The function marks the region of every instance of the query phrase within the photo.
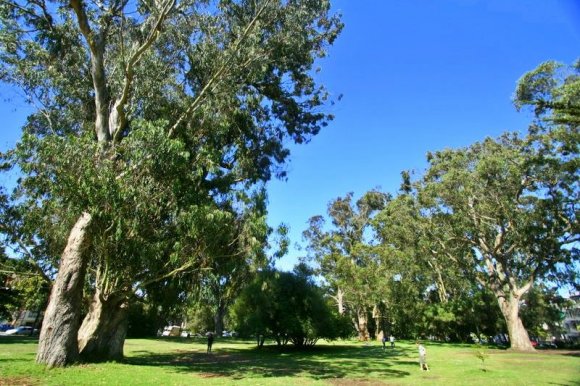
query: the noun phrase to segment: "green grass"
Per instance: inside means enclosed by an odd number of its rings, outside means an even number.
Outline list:
[[[34,363],[37,341],[30,338],[0,336],[0,385],[208,385],[381,385],[411,385],[416,384],[447,385],[580,385],[580,352],[561,351],[539,352],[535,354],[522,354],[490,349],[483,368],[474,346],[468,345],[426,343],[431,372],[420,372],[418,364],[418,356],[413,342],[397,342],[397,348],[383,351],[380,343],[363,344],[355,342],[320,343],[310,350],[298,351],[291,348],[280,350],[269,346],[259,350],[250,341],[219,339],[215,342],[213,354],[206,354],[204,340],[182,339],[128,339],[125,346],[126,361],[119,363],[82,364],[62,369],[48,370]]]

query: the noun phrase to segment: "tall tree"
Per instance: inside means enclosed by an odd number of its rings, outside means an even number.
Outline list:
[[[558,151],[550,135],[532,135],[522,138],[514,134],[506,134],[497,140],[488,139],[464,149],[440,151],[429,155],[430,166],[422,182],[420,193],[422,204],[432,212],[438,212],[437,219],[440,226],[446,228],[453,234],[454,240],[468,246],[473,252],[456,257],[469,264],[477,280],[494,293],[506,322],[512,348],[518,350],[533,350],[519,314],[520,302],[537,280],[554,277],[560,273],[562,268],[569,268],[577,257],[575,243],[579,240],[577,219],[578,185],[578,164],[571,168],[568,157]]]
[[[223,223],[212,238],[216,246],[212,251],[207,264],[200,273],[201,278],[199,283],[193,283],[197,300],[212,310],[214,323],[214,330],[218,336],[221,336],[224,326],[224,317],[240,292],[255,276],[256,272],[267,267],[270,261],[266,258],[264,244],[270,230],[266,223],[265,193],[263,192],[256,198],[257,204],[249,210],[236,217],[230,217],[227,223]]]
[[[20,201],[31,205],[44,227],[52,222],[58,224],[47,238],[62,246],[60,256],[53,254],[59,267],[41,333],[37,361],[54,367],[74,362],[79,356],[77,337],[80,305],[87,269],[106,275],[96,304],[112,297],[103,292],[141,261],[138,244],[142,240],[145,260],[151,257],[169,273],[183,266],[183,256],[199,256],[199,239],[189,246],[174,242],[166,247],[155,244],[165,230],[177,239],[175,231],[181,231],[195,240],[195,226],[212,215],[228,191],[249,189],[251,185],[285,173],[281,167],[288,156],[286,138],[303,144],[331,118],[318,110],[327,96],[309,74],[315,59],[323,55],[342,28],[339,19],[330,15],[328,1],[231,1],[169,0],[151,3],[113,0],[102,3],[9,0],[0,4],[1,37],[7,48],[0,53],[0,79],[21,87],[38,108],[29,118],[17,151],[8,154],[12,163],[19,165],[24,175],[19,186]],[[50,233],[50,226],[35,233]],[[150,234],[156,233],[153,243],[148,243]]]
[[[328,207],[328,215],[332,221],[332,227],[329,231],[324,229],[324,218],[320,216],[311,217],[309,229],[302,234],[309,242],[309,249],[311,257],[319,268],[319,272],[331,287],[340,314],[347,312],[352,316],[360,340],[366,340],[369,336],[368,321],[372,309],[379,301],[375,292],[377,281],[382,274],[375,255],[370,248],[370,219],[387,203],[389,195],[376,191],[369,191],[353,205],[352,201],[353,197],[352,192],[343,198],[339,198],[331,202]]]

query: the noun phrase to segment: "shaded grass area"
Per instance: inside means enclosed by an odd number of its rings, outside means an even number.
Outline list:
[[[532,354],[515,353],[504,350],[490,349],[484,367],[475,354],[476,350],[472,345],[426,343],[430,372],[419,371],[415,344],[411,342],[397,342],[397,348],[383,350],[379,342],[364,344],[353,341],[329,343],[323,342],[309,350],[297,350],[290,347],[279,349],[271,345],[258,350],[251,341],[219,339],[214,343],[213,353],[206,354],[205,340],[201,339],[128,339],[125,346],[126,359],[120,363],[79,364],[68,368],[48,370],[34,363],[37,341],[33,337],[0,337],[0,386],[7,385],[189,385],[193,384],[216,385],[409,385],[417,384],[468,385],[580,385],[580,352],[562,351],[549,351]]]
[[[138,350],[133,352],[133,356],[127,358],[126,363],[143,366],[172,366],[176,372],[189,373],[193,372],[218,377],[225,377],[237,380],[248,378],[302,377],[319,380],[357,376],[371,376],[375,378],[397,379],[409,376],[410,372],[395,365],[407,356],[401,354],[408,349],[398,351],[399,355],[394,352],[384,353],[377,347],[362,349],[356,345],[323,345],[305,350],[298,350],[288,347],[279,349],[271,346],[260,349],[251,348],[247,342],[231,343],[224,347],[215,349],[212,354],[189,350],[162,354]]]

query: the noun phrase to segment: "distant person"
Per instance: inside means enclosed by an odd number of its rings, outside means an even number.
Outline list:
[[[391,348],[394,348],[395,346],[395,339],[394,335],[390,335],[390,340]]]
[[[211,353],[212,349],[213,342],[214,340],[214,336],[212,332],[208,332],[207,335],[207,353]]]
[[[420,341],[417,341],[416,344],[418,348],[419,358],[420,369],[423,371],[429,371],[429,369],[426,358],[426,348],[422,345]]]
[[[386,339],[387,341],[386,335],[383,335],[382,340],[382,347],[384,351],[386,347]]]
[[[259,348],[263,347],[265,339],[265,338],[263,334],[257,334],[257,347]]]

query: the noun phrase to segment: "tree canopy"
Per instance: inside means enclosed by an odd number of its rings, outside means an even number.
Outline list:
[[[314,345],[321,338],[332,340],[349,335],[349,329],[345,328],[345,319],[332,310],[331,305],[327,303],[321,290],[313,283],[304,270],[297,269],[293,272],[281,272],[273,270],[264,271],[242,292],[235,303],[233,311],[238,330],[247,336],[261,336],[275,340],[278,345],[284,345],[289,342],[298,347]]]
[[[158,281],[183,271],[204,268],[216,255],[216,234],[234,218],[244,220],[238,231],[230,234],[240,253],[263,245],[266,233],[260,214],[261,185],[273,176],[283,177],[289,142],[305,143],[333,118],[321,110],[328,93],[312,78],[313,66],[340,32],[341,20],[330,13],[328,1],[194,1],[130,2],[114,0],[103,3],[8,0],[0,5],[0,37],[7,49],[0,51],[0,79],[20,87],[37,109],[27,120],[19,146],[2,157],[23,172],[14,201],[22,210],[29,239],[38,241],[47,253],[43,257],[59,269],[41,335],[38,361],[52,366],[75,362],[78,312],[86,270],[95,296],[78,336],[82,353],[121,357],[126,304],[135,286]],[[104,319],[103,310],[119,314],[118,324],[112,325]]]

